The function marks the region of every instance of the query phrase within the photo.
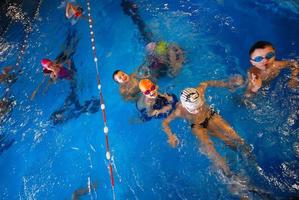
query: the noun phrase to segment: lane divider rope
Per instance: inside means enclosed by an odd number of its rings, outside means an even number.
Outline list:
[[[88,19],[90,35],[91,37],[91,44],[93,55],[94,60],[95,64],[97,81],[97,86],[99,91],[101,108],[103,119],[104,127],[104,131],[106,143],[106,158],[108,162],[108,167],[110,178],[113,196],[113,199],[115,200],[115,191],[114,186],[115,186],[113,173],[113,169],[112,165],[110,149],[109,145],[108,134],[109,130],[107,125],[107,121],[105,107],[104,100],[102,92],[102,88],[101,83],[98,66],[98,60],[96,52],[95,41],[95,35],[93,29],[93,20],[91,14],[90,0],[86,0],[87,6]]]

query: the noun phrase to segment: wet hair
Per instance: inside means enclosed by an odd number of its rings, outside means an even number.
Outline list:
[[[77,7],[77,11],[81,13],[83,13],[83,8],[81,7]]]
[[[272,44],[272,43],[265,41],[258,41],[253,45],[252,46],[249,51],[249,55],[250,55],[257,49],[264,49],[265,47],[269,47],[269,46],[273,48],[274,48]]]
[[[117,73],[121,72],[121,70],[118,70],[114,71],[114,72],[112,76],[113,80],[118,83],[118,81],[116,81],[115,76]]]

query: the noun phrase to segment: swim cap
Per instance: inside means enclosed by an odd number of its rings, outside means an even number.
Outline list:
[[[148,54],[153,54],[156,46],[156,43],[155,42],[151,42],[146,45],[146,50]]]
[[[186,108],[189,112],[194,114],[198,113],[198,108],[204,104],[202,103],[204,103],[200,97],[199,93],[198,92],[195,88],[187,88],[183,90],[180,95],[180,100],[184,108]]]
[[[167,43],[164,41],[162,41],[158,43],[155,49],[155,52],[159,55],[166,55],[167,51]]]
[[[52,62],[51,60],[45,58],[41,60],[41,64],[43,67],[44,68],[48,68],[49,66]]]
[[[82,11],[79,10],[74,13],[75,18],[77,18],[81,16],[82,16]]]
[[[151,89],[152,86],[155,85],[151,80],[147,79],[142,79],[141,81],[140,79],[139,86],[140,90],[143,92],[147,90]]]

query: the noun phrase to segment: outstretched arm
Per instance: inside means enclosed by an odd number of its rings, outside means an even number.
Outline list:
[[[67,3],[65,14],[68,19],[72,17],[72,14],[69,12],[71,12],[72,4],[71,3]]]
[[[178,117],[178,108],[176,108],[176,110],[169,115],[162,123],[162,125],[163,129],[166,134],[168,138],[168,143],[173,147],[175,147],[179,142],[178,138],[176,136],[172,131],[169,125],[169,123],[173,120]]]
[[[238,74],[236,74],[231,76],[230,76],[228,80],[226,81],[219,81],[215,80],[209,81],[206,82],[208,86],[219,87],[225,87],[229,89],[230,91],[234,91],[236,88],[241,87],[243,86],[245,81],[244,80],[242,76]]]
[[[198,87],[197,86],[198,91],[202,94],[204,94],[206,89],[208,88],[206,87],[225,87],[229,88],[229,86],[228,82],[213,80],[209,81],[207,81],[200,83]]]

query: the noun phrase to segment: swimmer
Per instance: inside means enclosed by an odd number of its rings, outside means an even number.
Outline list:
[[[68,65],[68,69],[64,67],[63,63],[61,63],[54,61],[54,62],[48,59],[44,58],[43,60],[42,58],[41,64],[43,68],[43,71],[45,75],[50,75],[50,77],[54,82],[58,79],[70,79],[72,78],[70,68],[70,60],[68,60],[66,61]]]
[[[49,86],[57,81],[57,79],[63,79],[72,80],[73,76],[73,72],[71,68],[71,65],[72,63],[70,59],[64,60],[65,61],[55,60],[54,62],[48,59],[44,58],[43,60],[42,58],[41,64],[43,68],[43,72],[45,76],[49,75],[50,77],[50,79],[45,87],[43,91],[43,94],[45,94]],[[46,78],[44,77],[32,93],[30,98],[32,101],[35,97],[40,88],[43,84]],[[68,69],[63,66],[64,62],[67,62],[68,66]]]
[[[298,87],[298,80],[297,76],[299,72],[299,65],[297,61],[288,60],[282,61],[276,60],[275,49],[271,43],[266,41],[258,41],[250,48],[249,53],[251,66],[247,74],[248,78],[248,82],[247,89],[245,93],[245,97],[251,97],[256,94],[261,87],[266,83],[271,81],[273,79],[278,76],[281,70],[288,67],[291,69],[291,78],[288,83],[290,88],[294,88]]]
[[[177,45],[173,43],[169,43],[169,44],[163,41],[162,41],[155,43],[156,42],[151,42],[146,45],[147,59],[151,72],[154,77],[159,77],[167,75],[171,77],[173,77],[177,75],[181,69],[185,60],[185,58],[183,50]]]
[[[191,125],[191,129],[193,133],[197,138],[201,144],[201,149],[203,153],[207,155],[214,165],[221,169],[226,176],[230,177],[232,174],[229,168],[226,163],[225,159],[215,150],[213,142],[210,138],[211,136],[219,138],[221,140],[232,149],[235,150],[239,148],[243,151],[248,150],[247,148],[242,148],[246,145],[244,141],[228,123],[216,112],[208,105],[205,102],[205,96],[204,94],[206,89],[211,86],[216,87],[223,87],[232,88],[231,82],[215,81],[208,81],[202,83],[196,88],[187,88],[182,91],[180,97],[180,102],[176,105],[176,109],[163,121],[162,125],[164,130],[167,135],[168,139],[168,143],[173,147],[177,146],[179,142],[177,137],[170,128],[169,123],[175,119],[179,117],[187,120]]]
[[[0,75],[0,83],[6,83],[10,84],[15,82],[17,78],[15,73],[11,73],[11,71],[12,71],[14,67],[12,66],[7,66],[2,69],[2,73]]]
[[[136,76],[138,75],[134,73],[130,75],[129,75],[124,72],[120,70],[116,70],[113,74],[112,79],[119,84],[119,91],[121,95],[125,101],[135,101],[139,98],[140,94],[139,85],[138,87],[139,81],[137,80],[141,77]]]
[[[82,7],[75,5],[72,3],[68,2],[66,8],[65,14],[68,19],[73,19],[77,20],[83,16],[83,11]]]
[[[174,109],[177,102],[177,97],[173,94],[162,94],[158,92],[158,86],[148,79],[142,79],[139,83],[139,88],[143,94],[138,100],[136,104],[138,109],[142,115],[141,118],[143,121],[147,121],[151,119],[152,118],[164,118],[168,116]]]

